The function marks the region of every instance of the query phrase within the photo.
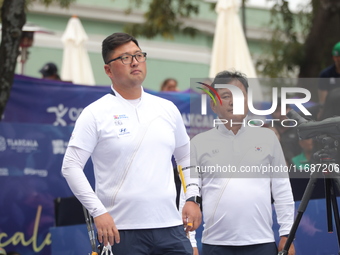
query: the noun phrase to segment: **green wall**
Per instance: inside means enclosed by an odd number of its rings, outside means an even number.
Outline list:
[[[189,88],[190,78],[207,78],[209,71],[209,63],[201,63],[166,60],[155,59],[149,56],[147,61],[148,65],[148,74],[144,86],[149,89],[158,90],[162,81],[167,78],[171,77],[178,80],[180,91]],[[95,80],[97,85],[109,85],[110,81],[104,72],[102,59],[100,54],[101,48],[99,43],[108,35],[114,32],[124,31],[124,24],[120,22],[104,21],[99,19],[79,17],[80,18],[86,32],[90,38],[96,38],[98,44],[95,49],[90,50],[89,55],[91,62]],[[57,42],[61,45],[58,48],[50,45],[34,45],[29,49],[30,55],[25,67],[25,75],[36,77],[40,77],[39,69],[47,62],[53,62],[57,64],[60,74],[63,52],[61,42]],[[212,48],[213,38],[213,30],[209,33],[204,32],[198,33],[196,37],[192,37],[180,34],[175,35],[173,40],[163,38],[158,36],[150,41],[154,42],[164,43],[165,47],[173,44],[177,46],[183,45],[185,47],[190,45],[204,49],[208,52]],[[27,17],[27,21],[38,25],[53,31],[61,35],[65,29],[70,16],[62,13],[52,13],[28,12]],[[129,5],[129,1],[123,0],[77,0],[77,5],[82,5],[94,8],[98,13],[98,9],[102,8],[115,10],[119,9],[124,11]],[[247,26],[252,29],[257,28],[265,28],[269,21],[269,11],[253,8],[247,10]],[[210,4],[200,1],[200,13],[198,16],[201,21],[214,22],[216,19],[216,12],[210,8]],[[264,42],[260,40],[249,39],[248,42],[251,54],[256,57],[265,50]],[[140,10],[145,10],[148,3],[145,3]],[[145,38],[136,38],[140,40],[143,39],[143,43],[148,42]]]
[[[204,78],[208,76],[209,70],[209,66],[204,64],[198,64],[152,59],[147,59],[147,77],[143,85],[146,88],[158,91],[163,80],[170,77],[178,80],[180,90],[188,89],[190,85],[190,78]],[[53,62],[61,69],[63,51],[62,50],[38,47],[32,47],[30,50],[29,58],[25,67],[25,74],[34,77],[40,77],[39,69],[47,62]],[[104,71],[104,65],[100,54],[89,53],[90,58],[95,80],[97,85],[110,85],[110,81]]]
[[[197,77],[207,77],[209,70],[209,63],[205,64],[154,59],[149,57],[147,61],[148,63],[148,74],[144,84],[146,88],[154,90],[159,90],[160,85],[164,79],[171,77],[178,80],[180,91],[189,88],[190,78]],[[61,69],[63,52],[62,48],[52,48],[46,45],[46,47],[33,45],[29,50],[30,52],[29,58],[25,67],[25,75],[36,77],[40,77],[39,69],[47,62],[53,62],[57,64],[60,73]],[[108,35],[115,32],[119,32],[123,31],[124,24],[105,21],[85,19],[80,17],[83,26],[89,37],[94,36],[100,38],[100,42]],[[38,13],[28,13],[27,18],[28,21],[53,31],[57,33],[62,34],[66,27],[69,17]],[[164,42],[169,44],[184,45],[184,46],[191,45],[204,47],[209,50],[212,46],[213,36],[208,34],[200,33],[193,37],[182,35],[176,35],[174,39],[165,39],[159,36],[151,40],[153,41]],[[109,85],[110,81],[104,72],[100,45],[94,52],[90,51],[89,55],[95,79],[97,85]],[[112,1],[106,1],[100,2],[101,6],[109,5]],[[87,2],[87,4],[95,4],[96,1],[76,1],[79,2]],[[136,38],[140,40],[143,39],[145,43],[145,38]]]
[[[148,67],[148,74],[146,79],[144,83],[144,87],[158,91],[163,80],[167,78],[173,78],[177,79],[180,90],[185,90],[190,88],[190,78],[204,78],[208,77],[209,71],[209,65],[187,63],[171,61],[158,60],[150,59],[148,62],[147,69]]]

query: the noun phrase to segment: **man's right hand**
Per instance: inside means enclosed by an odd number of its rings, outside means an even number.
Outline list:
[[[98,240],[99,242],[104,244],[104,246],[110,245],[114,245],[114,243],[119,243],[120,241],[120,236],[117,228],[115,224],[113,219],[109,213],[106,213],[101,215],[94,218],[94,222],[97,229],[98,236]]]
[[[202,218],[201,209],[200,211],[200,206],[194,202],[190,201],[187,201],[184,206],[182,210],[182,216],[183,224],[185,228],[186,232],[195,230],[200,226]]]

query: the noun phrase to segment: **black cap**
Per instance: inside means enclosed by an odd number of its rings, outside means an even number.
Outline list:
[[[57,66],[53,63],[46,63],[39,71],[43,76],[44,77],[53,76],[51,75],[56,75],[58,72]]]

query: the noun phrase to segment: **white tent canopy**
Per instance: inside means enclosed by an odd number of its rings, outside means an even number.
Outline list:
[[[253,92],[253,99],[261,102],[263,98],[260,86],[256,79],[257,77],[243,30],[238,13],[239,5],[237,0],[218,0],[217,4],[215,9],[218,15],[215,30],[209,76],[210,78],[214,78],[218,72],[226,70],[235,70],[245,74],[249,79],[249,85]]]
[[[62,80],[67,81],[71,81],[76,84],[91,85],[95,85],[95,82],[92,68],[88,54],[85,44],[85,42],[89,39],[78,17],[74,16],[68,21],[66,29],[61,39],[64,45],[63,59],[62,63],[61,76]]]

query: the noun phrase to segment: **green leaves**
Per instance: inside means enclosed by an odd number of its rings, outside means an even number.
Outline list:
[[[22,0],[25,1],[25,7],[26,13],[31,3],[32,4],[34,2],[38,2],[46,6],[48,6],[53,3],[60,5],[60,7],[64,8],[68,8],[71,3],[76,2],[76,0]],[[2,8],[4,0],[0,0],[0,9]],[[1,17],[1,11],[0,13],[0,19]]]
[[[271,10],[271,15],[270,26],[272,29],[272,36],[269,42],[269,49],[268,54],[262,55],[256,64],[257,69],[262,75],[273,78],[280,77],[296,77],[299,67],[302,63],[304,56],[304,42],[309,31],[310,31],[311,15],[302,10],[297,13],[293,13],[289,8],[287,0],[276,0]]]
[[[144,16],[145,22],[141,24],[129,24],[125,27],[125,31],[134,35],[135,36],[144,36],[147,38],[153,38],[159,35],[165,38],[172,39],[175,33],[182,33],[194,36],[196,32],[196,29],[191,27],[185,27],[183,22],[183,18],[189,18],[193,15],[198,14],[199,10],[198,4],[195,4],[193,0],[150,0],[148,8]],[[137,8],[141,6],[142,2],[141,0],[130,0],[131,4],[136,6]],[[129,10],[131,11],[131,6]]]
[[[50,4],[55,3],[59,5],[61,6],[59,7],[65,8],[69,7],[69,6],[72,2],[76,2],[76,0],[25,0],[28,2],[41,2],[39,3],[46,5],[44,6],[49,6]]]

